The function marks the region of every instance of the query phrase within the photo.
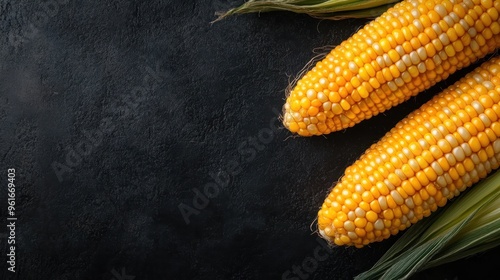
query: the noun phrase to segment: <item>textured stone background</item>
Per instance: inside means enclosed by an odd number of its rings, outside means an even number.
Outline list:
[[[120,0],[98,1],[0,1],[0,131],[1,183],[6,185],[6,168],[17,169],[18,241],[17,274],[6,272],[5,226],[2,232],[0,279],[133,279],[215,279],[278,279],[311,256],[320,244],[309,227],[331,184],[342,175],[343,170],[399,120],[463,73],[456,74],[446,82],[394,109],[344,132],[316,138],[291,138],[286,130],[274,128],[276,117],[284,101],[284,91],[289,81],[313,55],[313,48],[338,44],[364,24],[363,20],[329,22],[287,13],[237,16],[211,25],[215,12],[234,6],[235,2],[227,0],[203,1],[128,1]],[[360,250],[337,248],[301,278],[318,279],[349,279],[371,266],[396,239],[392,239]],[[416,279],[491,279],[498,269],[493,264],[498,250],[417,274]],[[184,220],[179,205],[202,208]],[[6,186],[0,192],[1,217],[6,217]],[[212,192],[208,201],[196,196],[196,190],[203,192],[205,187]],[[221,179],[216,188],[213,177]]]

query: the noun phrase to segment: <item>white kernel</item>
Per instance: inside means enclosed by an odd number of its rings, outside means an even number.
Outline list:
[[[457,23],[460,21],[460,17],[454,12],[453,11],[449,13],[449,17],[450,16],[456,24]],[[449,25],[452,26],[454,25]]]
[[[415,18],[418,18],[420,16],[420,12],[416,9],[412,9],[411,11],[411,15]],[[419,4],[416,2],[412,4],[416,5],[414,6],[416,6]]]
[[[414,156],[410,149],[406,147],[403,147],[402,150],[403,154],[408,158],[409,158],[409,159],[414,157]]]
[[[393,172],[402,180],[406,180],[407,178],[403,171],[401,169],[397,169]],[[395,189],[395,188],[393,185],[392,188],[389,189]],[[392,185],[392,182],[391,184],[389,180],[388,182]],[[387,180],[386,178],[385,180]]]
[[[366,212],[362,208],[358,207],[355,210],[355,212],[356,216],[361,218],[365,216]]]
[[[463,3],[465,5],[470,8],[473,8],[474,7],[474,3],[470,0],[464,0]]]
[[[459,22],[462,27],[466,30],[468,30],[470,27],[466,20],[462,19],[459,21]]]
[[[315,90],[313,89],[309,89],[306,93],[307,98],[311,100],[314,100],[315,99],[317,94]],[[323,77],[322,79],[324,79]]]
[[[404,54],[401,58],[401,59],[405,64],[407,66],[411,66],[412,64],[411,59],[409,55],[410,54]]]
[[[444,155],[446,160],[447,160],[449,164],[453,166],[454,165],[456,164],[456,159],[453,154],[449,153],[448,153]]]
[[[472,153],[472,151],[469,144],[466,142],[465,142],[460,145],[460,146],[463,150],[465,154],[466,157],[469,157]]]
[[[395,188],[395,186],[387,179],[385,179],[384,182],[387,186],[389,189],[390,190],[394,190]]]
[[[430,209],[429,208],[429,204],[425,201],[423,201],[421,205],[424,210]]]
[[[471,155],[470,158],[476,166],[477,165],[481,163],[481,162],[478,155],[475,153]]]
[[[484,85],[488,90],[492,90],[496,88],[495,87],[494,84],[490,81],[484,81],[483,83],[483,87]]]
[[[349,66],[349,70],[354,73],[357,73],[359,69],[357,65],[352,61],[350,61],[348,65]]]
[[[386,65],[388,66],[392,65],[392,61],[390,57],[387,53],[384,53],[382,56]]]
[[[483,77],[479,74],[474,74],[473,77],[476,82],[480,84],[481,83],[484,81]]]
[[[446,127],[445,125],[441,124],[440,123],[437,127],[438,130],[439,128],[439,130],[443,135],[447,135],[449,132]]]
[[[356,233],[352,231],[348,231],[347,234],[348,237],[352,240],[356,240],[358,237]]]
[[[444,176],[438,176],[436,180],[437,185],[441,188],[445,188],[447,185],[447,184],[446,180]]]
[[[300,113],[298,112],[293,112],[292,115],[295,121],[299,122],[302,121],[302,117]]]
[[[425,60],[427,57],[427,53],[424,47],[421,47],[416,50],[418,51],[416,51],[419,56],[421,60]]]
[[[399,88],[398,87],[393,81],[389,81],[387,84],[391,91],[395,91]]]
[[[434,8],[434,10],[438,13],[441,18],[444,18],[442,17],[446,16],[447,12],[446,8],[441,4],[437,4]]]
[[[402,72],[406,70],[406,66],[403,61],[400,60],[395,63],[395,64],[399,71]]]
[[[355,186],[355,190],[356,192],[361,194],[365,191],[363,186],[360,184],[356,184]]]
[[[406,224],[408,221],[408,219],[406,215],[403,215],[401,218],[401,222],[402,224]]]
[[[315,124],[310,124],[307,126],[307,130],[312,134],[316,134],[318,132],[317,128]]]
[[[473,169],[469,174],[471,176],[471,180],[473,184],[474,183],[478,181],[479,179],[479,178],[478,174],[477,169]]]
[[[338,76],[341,75],[342,71],[343,71],[342,67],[338,66],[337,65],[334,69],[334,73]]]
[[[489,159],[489,162],[491,166],[491,169],[496,169],[500,167],[500,165],[495,157],[493,157]]]
[[[327,96],[322,92],[318,92],[320,93],[317,93],[317,99],[321,102],[323,103],[329,100]]]
[[[465,190],[468,183],[469,185],[471,178],[472,177],[468,174],[470,173],[465,173],[463,177],[462,175],[462,178],[461,178],[464,183],[464,185],[462,186],[457,186],[459,191],[461,192]]]
[[[404,82],[409,83],[412,79],[411,74],[410,76],[409,72],[406,71],[401,74],[401,78]]]
[[[390,194],[391,194],[392,197],[396,203],[396,204],[401,205],[404,203],[404,199],[403,198],[399,193],[398,191],[394,190],[392,190]]]
[[[388,208],[387,203],[386,197],[383,195],[381,195],[378,199],[379,204],[382,210],[386,210]]]
[[[408,219],[410,220],[414,218],[415,216],[413,211],[411,209],[407,214]]]
[[[436,128],[432,128],[431,130],[431,134],[433,135],[436,140],[439,140],[443,138],[443,136],[440,130]]]
[[[374,229],[377,230],[383,230],[385,226],[382,220],[381,219],[377,219],[377,221],[375,221],[374,225]]]
[[[410,55],[410,57],[412,64],[416,65],[417,64],[421,61],[419,56],[418,55],[416,51],[412,51],[409,55]]]
[[[442,110],[445,114],[449,116],[453,115],[453,113],[451,109],[447,107],[443,107]]]
[[[493,148],[495,153],[499,153],[500,151],[500,139],[498,139],[494,141],[493,144]]]
[[[448,15],[446,15],[443,19],[449,27],[452,27],[454,24],[454,20]]]
[[[478,116],[480,120],[481,120],[485,127],[490,127],[491,123],[491,121],[486,114],[482,113]]]
[[[446,141],[447,140],[451,147],[455,147],[459,145],[457,140],[456,139],[452,134],[449,134],[445,136]]]
[[[404,82],[401,77],[396,78],[394,81],[396,84],[396,85],[400,87],[404,85]]]
[[[356,215],[354,211],[349,211],[347,215],[347,216],[350,221],[354,221],[356,219]]]
[[[377,54],[378,55],[383,55],[384,53],[383,49],[382,48],[378,42],[375,42],[372,46],[372,47]]]
[[[426,67],[425,63],[423,62],[419,63],[417,66],[417,70],[418,68],[419,73],[423,73],[427,70]]]
[[[418,163],[415,159],[410,159],[408,162],[409,165],[415,173],[416,172],[421,169],[420,168],[420,167]]]
[[[323,107],[324,111],[330,111],[332,104],[330,101],[325,102],[323,103]]]
[[[448,35],[445,33],[443,33],[438,36],[440,37],[438,37],[442,44],[445,46],[451,43],[450,42]]]
[[[376,61],[378,65],[382,68],[386,67],[385,62],[382,56],[377,56]]]
[[[349,231],[353,231],[355,230],[355,226],[353,222],[349,220],[344,222],[344,226],[345,230]]]
[[[425,139],[422,138],[418,139],[418,141],[419,145],[423,148],[422,149],[426,150],[430,148],[430,145],[429,144]]]
[[[399,55],[402,56],[406,54],[405,50],[404,49],[401,45],[397,45],[399,46],[396,46],[395,51],[396,49],[396,53],[397,51]]]
[[[475,100],[470,104],[478,114],[482,114],[480,113],[484,112],[484,108],[482,104],[480,104],[482,103],[476,100]]]
[[[442,32],[442,30],[440,26],[438,25],[440,24],[434,23],[431,26],[431,27],[437,35],[441,34]]]
[[[447,60],[448,57],[445,51],[443,50],[442,50],[438,52],[439,57],[443,60]]]
[[[476,36],[477,34],[477,29],[476,31],[475,27],[472,27],[468,29],[468,33],[472,38]]]
[[[429,130],[433,129],[434,127],[431,122],[427,121],[426,120],[423,124],[426,129]]]
[[[443,196],[448,198],[449,193],[450,194],[449,190],[445,187],[444,186],[441,190]]]
[[[463,149],[459,146],[460,147],[455,147],[452,151],[452,152],[455,157],[457,161],[461,162],[466,158]]]
[[[423,26],[421,22],[418,18],[417,18],[413,20],[412,24],[421,32],[425,31],[424,30]]]
[[[442,175],[444,172],[442,168],[439,164],[439,163],[435,161],[431,163],[432,170],[433,169],[436,173],[438,175]]]
[[[408,206],[408,208],[413,209],[415,207],[414,202],[412,198],[413,197],[408,197],[408,198],[404,200],[406,201],[404,201],[406,206]]]
[[[431,196],[427,201],[428,205],[432,205],[435,204],[435,200],[434,197]]]
[[[457,128],[457,131],[463,140],[467,142],[471,137],[471,135],[468,130],[464,127],[461,126]]]
[[[433,56],[433,60],[436,65],[440,65],[442,61],[442,60],[438,54],[437,54]]]
[[[489,161],[486,161],[484,164],[484,168],[487,173],[491,172],[492,169],[491,164]]]

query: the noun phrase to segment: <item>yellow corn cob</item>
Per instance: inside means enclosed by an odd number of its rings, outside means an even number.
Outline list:
[[[404,101],[444,79],[457,70],[467,66],[488,54],[500,46],[500,1],[486,0],[406,0],[397,4],[333,50],[298,82],[287,98],[284,108],[283,124],[292,132],[304,136],[326,134],[346,128],[378,114]]]
[[[500,157],[500,56],[484,64],[435,97],[401,121],[378,142],[374,144],[351,166],[346,169],[344,175],[325,200],[318,214],[318,228],[322,236],[338,245],[353,245],[360,247],[374,241],[380,241],[405,229],[445,204],[452,198],[482,178],[486,177],[489,172],[499,167]]]

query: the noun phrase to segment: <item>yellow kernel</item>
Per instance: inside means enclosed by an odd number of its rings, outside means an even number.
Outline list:
[[[378,200],[373,200],[370,204],[370,206],[371,210],[377,213],[380,213],[381,211],[381,210]]]
[[[366,214],[366,218],[369,222],[374,223],[378,218],[378,214],[373,211],[368,211]]]

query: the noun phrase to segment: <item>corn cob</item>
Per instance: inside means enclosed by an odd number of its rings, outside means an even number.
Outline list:
[[[394,235],[427,216],[480,179],[486,177],[489,172],[499,167],[500,157],[500,57],[496,57],[485,63],[448,88],[402,120],[378,142],[374,144],[352,165],[346,169],[344,175],[325,200],[318,214],[318,228],[322,236],[338,245],[353,245],[360,247],[369,243],[382,240]]]
[[[284,106],[283,124],[289,130],[302,136],[322,135],[347,128],[401,103],[447,77],[458,69],[468,66],[500,46],[500,1],[484,0],[406,0],[397,4],[334,49],[310,71],[298,81],[294,89],[289,93]]]

